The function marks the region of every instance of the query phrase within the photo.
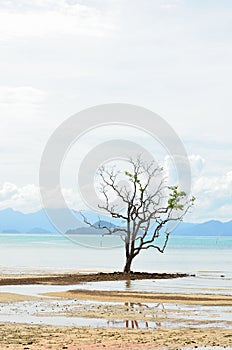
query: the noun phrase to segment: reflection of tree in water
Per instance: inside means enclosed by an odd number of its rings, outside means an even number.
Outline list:
[[[156,320],[158,316],[157,313],[158,309],[161,307],[162,312],[166,313],[164,305],[162,303],[158,303],[153,307],[151,307],[146,304],[141,303],[125,302],[125,311],[127,312],[131,312],[141,314],[145,317],[146,316],[152,317],[154,320],[151,321],[135,319],[127,319],[122,321],[120,320],[108,320],[108,325],[125,325],[125,328],[137,329],[142,328],[147,328],[145,329],[160,327],[162,323]],[[150,311],[148,316],[146,310]]]
[[[126,289],[131,289],[131,279],[130,278],[126,280],[125,285]]]

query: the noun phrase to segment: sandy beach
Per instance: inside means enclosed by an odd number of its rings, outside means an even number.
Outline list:
[[[45,295],[49,296],[66,298],[73,299],[84,299],[102,301],[121,301],[136,302],[166,303],[185,304],[190,304],[209,305],[213,306],[220,305],[232,305],[232,296],[221,295],[193,294],[195,295],[181,294],[174,294],[164,293],[160,294],[154,293],[132,292],[103,291],[93,290],[92,291],[86,290],[73,290],[73,291],[50,293],[46,293]]]
[[[217,329],[216,328],[201,330],[203,329],[186,329],[181,328],[171,329],[147,330],[103,329],[105,328],[97,329],[82,327],[62,327],[40,326],[5,324],[0,324],[0,345],[2,350],[19,350],[23,349],[34,350],[47,349],[58,350],[62,349],[75,350],[81,350],[108,349],[112,350],[121,349],[143,349],[147,350],[154,349],[160,349],[164,348],[173,350],[185,347],[195,348],[197,346],[214,346],[231,347],[232,341],[232,331]]]
[[[211,346],[232,347],[232,321],[230,317],[231,313],[232,297],[227,295],[158,293],[87,290],[67,290],[66,286],[67,282],[81,280],[81,284],[87,281],[87,275],[78,276],[68,274],[60,276],[49,275],[31,276],[1,276],[1,285],[16,284],[22,286],[22,294],[0,292],[0,309],[9,308],[15,315],[22,314],[22,307],[26,310],[27,316],[23,322],[0,322],[0,348],[12,350],[32,350],[47,349],[58,350],[62,349],[75,350],[109,349],[113,350],[120,349],[180,349],[184,347],[193,348],[200,346]],[[38,283],[38,278],[41,284],[53,285],[56,277],[63,282],[63,291],[38,294],[37,296],[23,295],[23,285]],[[47,325],[45,320],[39,324],[31,324],[30,316],[36,317],[41,320],[47,317],[56,320],[62,319],[69,320],[81,320],[81,318],[93,323],[93,327],[60,325]],[[106,327],[99,327],[95,324],[96,320],[106,320]],[[99,275],[96,279],[96,276],[88,275],[90,281],[100,278],[107,280],[106,275]],[[219,317],[220,310],[224,310],[225,319]],[[113,277],[109,274],[109,281]]]

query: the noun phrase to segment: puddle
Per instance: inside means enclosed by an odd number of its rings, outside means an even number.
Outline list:
[[[84,289],[89,290],[116,291],[138,291],[157,293],[170,293],[193,294],[213,294],[232,295],[232,275],[228,273],[222,278],[219,273],[205,274],[201,273],[193,277],[188,277],[176,279],[144,280],[110,281],[93,282],[81,283],[74,285],[24,285],[0,286],[0,292],[8,292],[29,295],[36,296],[41,293],[52,292],[57,292],[69,290],[80,290]]]
[[[126,328],[131,329],[135,328],[140,329],[152,329],[157,328],[157,322],[147,322],[132,320],[126,321],[122,320],[118,320],[110,321],[103,318],[93,318],[81,317],[49,316],[51,317],[44,316],[40,318],[36,316],[16,315],[0,315],[0,322],[21,323],[25,323],[45,325],[62,326],[69,326],[90,327],[97,328],[101,327],[106,328],[106,327],[115,328]]]
[[[76,289],[92,290],[117,291],[133,291],[140,292],[138,291],[157,293],[170,293],[193,294],[211,294],[232,295],[232,277],[225,278],[206,276],[197,275],[196,277],[188,277],[176,279],[174,281],[171,279],[143,280],[117,281],[110,281],[88,282],[84,284],[79,284]],[[73,286],[71,289],[74,290]]]
[[[199,324],[192,323],[170,322],[143,321],[139,320],[109,320],[102,318],[75,317],[58,316],[46,316],[40,317],[32,315],[22,315],[16,314],[14,315],[0,315],[0,322],[21,323],[60,326],[69,326],[88,327],[97,328],[101,327],[106,328],[115,328],[138,329],[155,329],[160,327],[171,328],[181,327],[190,328],[188,327],[197,328],[207,328],[212,327],[223,328],[227,328],[225,323]]]
[[[24,295],[33,296],[39,296],[40,298],[40,294],[44,293],[55,292],[61,292],[73,289],[78,289],[79,285],[44,285],[36,284],[34,285],[10,285],[0,286],[0,292],[12,293]]]
[[[0,304],[0,322],[8,322],[55,325],[66,326],[108,327],[147,329],[154,329],[160,327],[174,328],[177,327],[186,327],[201,328],[214,327],[228,329],[232,329],[232,317],[231,308],[224,306],[217,306],[213,307],[188,305],[155,303],[145,303],[100,302],[60,299],[56,300],[47,299],[35,301],[26,301],[11,303],[4,303]]]

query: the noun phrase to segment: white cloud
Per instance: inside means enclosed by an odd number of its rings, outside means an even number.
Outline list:
[[[5,182],[0,188],[0,201],[6,201],[14,196],[17,192],[17,186],[14,184],[9,183]]]
[[[168,0],[160,2],[160,7],[164,9],[170,10],[174,9],[181,4],[182,0]]]
[[[43,115],[44,113],[44,106],[49,95],[43,90],[30,86],[0,86],[0,109],[1,127],[0,150],[7,148],[9,150],[14,148],[16,152],[23,147],[23,148],[30,143],[30,147],[27,148],[30,153],[32,151],[34,142],[40,135],[39,131],[44,123]],[[9,159],[4,159],[4,154],[2,154],[2,160],[9,161]],[[22,153],[22,161],[24,155]]]
[[[86,208],[86,207],[82,202],[80,199],[78,191],[70,188],[64,188],[62,191],[64,198],[69,208],[71,208],[77,210],[82,210]]]
[[[225,174],[230,168],[231,150],[231,82],[232,78],[231,11],[226,2],[196,2],[180,0],[133,0],[104,0],[0,0],[0,55],[1,59],[0,68],[1,79],[0,98],[0,108],[1,128],[0,147],[2,168],[0,181],[23,184],[37,183],[40,157],[49,136],[57,126],[69,116],[87,107],[102,103],[117,102],[134,103],[148,108],[164,117],[167,121],[188,144],[188,154],[198,154],[190,157],[193,179],[198,184],[195,190],[200,197],[198,215],[231,216],[227,197],[218,191],[214,194],[218,199],[222,197],[220,207],[208,209],[210,205],[204,201],[209,192],[206,185],[212,180],[215,188],[218,184],[222,191]],[[67,195],[71,204],[75,206],[75,199],[71,190]],[[91,142],[87,140],[80,151],[85,150]],[[73,183],[65,183],[65,188],[74,187]],[[17,203],[27,203],[18,196]],[[29,209],[30,205],[24,204]]]
[[[205,170],[206,160],[199,155],[191,155],[188,157],[191,168],[192,178],[192,187],[191,192],[196,198],[195,206],[187,216],[187,221],[203,221],[211,219],[227,220],[231,219],[232,195],[232,170],[221,175],[205,175],[204,168]],[[170,183],[175,183],[175,180],[178,181],[175,170],[172,163],[171,157],[167,156],[165,159],[165,168],[167,172]]]
[[[227,220],[231,219],[232,195],[232,171],[230,171],[225,174],[220,176],[202,176],[195,180],[193,184],[192,192],[196,197],[196,201],[195,208],[191,216],[193,220],[197,220],[216,219]]]
[[[51,1],[47,0],[43,1],[20,1],[9,1],[1,3],[0,8],[2,9],[0,13],[0,40],[7,40],[21,38],[43,38],[49,36],[59,37],[61,35],[79,35],[104,36],[108,35],[113,28],[111,22],[109,12],[105,13],[95,8],[76,3],[75,6],[70,6],[68,2],[63,0],[55,1]]]
[[[188,180],[187,177],[192,181],[197,177],[199,177],[203,169],[205,164],[205,160],[199,155],[191,155],[186,158],[184,158],[180,156],[175,157],[175,163],[173,157],[169,156],[169,155],[165,157],[164,163],[164,167],[168,181],[170,184],[174,184],[179,182],[177,171],[177,166],[181,171],[181,175],[184,179]],[[190,165],[190,173],[186,173],[186,165]]]
[[[39,190],[35,185],[31,184],[22,187],[18,187],[14,184],[8,183],[4,183],[0,188],[0,209],[11,208],[18,210],[22,212],[31,212],[39,210],[41,207],[40,203]]]
[[[218,219],[224,221],[231,219],[232,201],[232,171],[220,176],[209,177],[205,176],[200,176],[194,179],[193,184],[192,193],[196,198],[196,202],[193,210],[187,215],[186,220],[194,222],[203,221],[211,219]],[[9,182],[7,183],[3,183],[0,187],[0,210],[7,208],[12,208],[26,213],[36,211],[41,208],[40,193],[39,188],[33,184],[26,185],[21,187]],[[80,198],[77,189],[69,188],[63,188],[62,191],[64,197],[67,205],[70,209],[80,210],[86,207]],[[55,193],[51,193],[51,199],[52,207],[59,207],[58,201],[56,204],[56,197]]]
[[[29,86],[10,87],[4,86],[0,86],[0,104],[10,105],[8,107],[13,104],[24,105],[32,105],[39,104],[44,101],[47,96],[45,92],[39,89]]]
[[[12,208],[25,213],[34,212],[38,210],[42,207],[40,196],[40,191],[39,187],[34,185],[35,184],[30,184],[20,187],[12,183],[7,183],[7,182],[0,185],[0,210],[8,208]],[[65,199],[67,206],[71,209],[83,209],[83,205],[80,207],[81,204],[76,191],[72,189],[68,188],[62,189],[62,193]],[[55,191],[53,191],[51,198],[52,207],[60,207],[58,202],[56,204],[56,198]]]
[[[189,159],[191,169],[191,173],[192,177],[194,177],[199,176],[203,169],[205,164],[205,159],[199,155],[191,155],[188,157]]]

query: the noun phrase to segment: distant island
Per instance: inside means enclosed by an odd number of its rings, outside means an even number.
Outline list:
[[[2,233],[12,233],[17,234],[21,233],[21,232],[15,229],[6,229],[2,230]]]
[[[44,210],[40,210],[36,212],[25,214],[9,208],[0,211],[0,232],[4,234],[18,234],[22,233],[35,234],[56,234],[58,232],[49,220]],[[232,236],[232,220],[225,222],[215,220],[211,220],[203,223],[191,223],[181,222],[172,233],[172,235],[179,236]],[[105,229],[100,230],[89,226],[83,222],[83,219],[79,211],[72,211],[77,218],[79,223],[79,227],[67,227],[66,234],[107,234],[107,230]],[[121,221],[114,220],[110,217],[102,215],[101,214],[100,219],[102,225],[110,227],[122,226]],[[99,215],[89,211],[85,213],[88,220],[96,226],[98,226]],[[57,209],[60,215],[62,216],[62,209]]]

